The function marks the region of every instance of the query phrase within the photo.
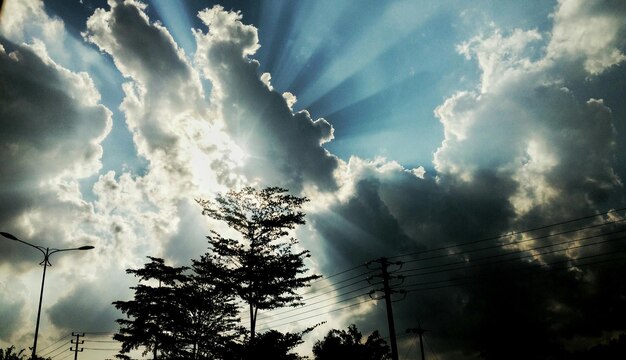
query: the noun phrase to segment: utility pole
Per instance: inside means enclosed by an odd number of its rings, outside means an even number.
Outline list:
[[[80,340],[80,338],[85,336],[85,333],[79,334],[81,333],[76,333],[72,332],[72,336],[76,336],[76,340],[71,339],[71,343],[75,345],[75,348],[72,347],[69,349],[75,353],[74,358],[74,360],[77,360],[78,352],[83,352],[84,348],[78,348],[79,344],[84,344],[84,340]]]
[[[420,346],[421,356],[421,360],[425,360],[424,345],[422,336],[427,330],[421,328],[421,326],[418,321],[418,327],[417,329],[411,328],[413,329],[407,329],[406,333],[415,333],[419,335]]]
[[[382,289],[377,289],[370,291],[369,296],[374,299],[378,299],[385,298],[390,339],[392,360],[398,360],[398,352],[397,343],[393,313],[391,295],[394,293],[406,293],[401,290],[399,291],[393,290],[390,284],[390,279],[399,279],[403,280],[403,277],[390,275],[389,268],[390,264],[399,267],[393,271],[399,270],[402,264],[401,262],[388,262],[388,258],[382,257],[368,263],[368,268],[371,263],[379,263],[380,265],[381,275],[377,275],[382,277],[383,287]],[[374,298],[372,295],[377,292],[383,292],[383,297]]]

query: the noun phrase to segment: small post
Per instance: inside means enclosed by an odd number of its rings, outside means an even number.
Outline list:
[[[418,327],[417,329],[411,328],[413,329],[407,329],[407,333],[415,333],[419,335],[421,358],[423,360],[425,360],[425,356],[423,338],[422,339],[423,334],[428,330],[423,329],[419,323],[418,322]]]

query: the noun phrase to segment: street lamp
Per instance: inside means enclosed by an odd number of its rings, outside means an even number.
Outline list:
[[[53,265],[49,262],[49,257],[53,254],[59,252],[65,251],[80,250],[89,250],[94,249],[94,246],[82,246],[77,248],[59,249],[49,248],[31,244],[25,241],[19,239],[13,235],[9,233],[4,232],[0,232],[0,235],[11,240],[17,241],[37,249],[44,255],[44,260],[39,264],[44,266],[38,308],[37,319],[31,360],[35,360],[38,336],[40,318],[43,294],[45,280],[46,270],[47,266]]]

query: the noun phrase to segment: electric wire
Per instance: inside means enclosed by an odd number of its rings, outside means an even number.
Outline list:
[[[439,356],[437,354],[434,350],[430,343],[426,340],[426,337],[423,337],[423,340],[433,357],[437,360],[439,360]]]
[[[278,321],[303,315],[304,314],[319,310],[325,308],[341,303],[362,297],[368,295],[368,293],[363,293],[358,295],[350,297],[349,298],[337,301],[331,304],[329,304],[305,311],[292,315],[284,317],[261,324],[258,326],[267,326],[274,323]],[[296,320],[294,321],[298,321],[300,320]]]
[[[118,341],[114,340],[84,340],[84,342],[88,342],[105,343],[118,343]]]
[[[56,348],[42,355],[37,355],[43,357],[45,357],[43,358],[50,356],[50,355],[63,347],[68,346],[66,345],[68,344],[64,343],[62,344]]]
[[[267,326],[258,330],[263,331],[295,323],[339,311],[371,301],[378,301],[370,298],[365,300],[328,311],[313,314],[313,315],[279,324],[274,325],[270,327],[269,324],[272,324],[277,321],[265,323],[260,326]],[[591,262],[583,264],[578,264],[575,266],[570,266],[570,268],[576,267],[596,265],[619,260],[626,260],[625,256],[620,258]],[[420,291],[440,289],[443,288],[457,287],[461,284],[453,284],[451,285],[446,285],[434,287],[405,290],[409,293]],[[592,255],[580,258],[580,260],[615,254],[613,253],[605,253],[598,255]],[[548,263],[547,265],[552,265],[565,262],[565,261]],[[305,314],[304,312],[297,315],[293,315],[285,318],[290,318]],[[322,307],[307,311],[306,313],[321,309]],[[352,300],[358,297],[354,297],[349,299],[345,299],[344,301]],[[547,269],[550,270],[563,270],[561,269]],[[360,296],[368,295],[366,293]],[[344,302],[342,300],[336,303]],[[571,262],[571,259],[566,260]]]
[[[451,263],[427,266],[413,269],[405,270],[404,273],[409,272],[423,270],[434,269],[456,265],[464,265],[462,266],[453,268],[423,272],[418,274],[404,275],[405,278],[427,275],[471,268],[483,266],[517,261],[525,259],[532,258],[542,255],[546,255],[564,251],[602,244],[625,239],[626,237],[620,237],[616,238],[600,241],[589,244],[585,244],[576,246],[572,246],[562,249],[557,249],[544,252],[540,254],[531,254],[517,257],[510,259],[505,259],[497,261],[474,264],[471,263],[473,262],[500,257],[518,254],[547,247],[549,246],[545,246],[508,253],[498,254],[483,257],[467,261],[463,260]],[[581,239],[569,240],[568,243],[581,241]]]
[[[449,245],[437,248],[418,251],[410,253],[401,254],[389,257],[387,259],[394,259],[402,257],[412,256],[437,251],[452,249],[461,246],[472,245],[478,243],[495,240],[503,238],[522,234],[550,228],[597,217],[626,210],[626,206],[618,209],[614,209],[601,213],[581,217],[550,224],[528,229],[512,232],[505,234],[466,242]]]
[[[268,317],[281,316],[285,314],[305,308],[341,297],[349,294],[369,288],[376,284],[369,284],[369,285],[355,289],[349,291],[335,296],[330,297],[326,299],[320,300],[312,303],[308,303],[299,307],[291,309],[281,312],[269,315],[269,314],[264,318],[263,319],[264,320],[268,318]]]
[[[406,350],[404,355],[403,358],[408,358],[408,356],[411,351],[414,346],[415,348],[415,344],[417,341],[417,335],[414,335],[413,341],[411,341],[411,343],[407,350]]]
[[[366,300],[356,303],[345,306],[325,312],[320,314],[316,314],[300,319],[281,324],[275,325],[271,328],[266,328],[260,329],[257,331],[261,331],[268,330],[286,325],[306,320],[322,315],[333,313],[339,311],[365,303],[372,301],[374,301],[374,299],[366,299]]]
[[[624,221],[626,221],[626,219],[621,219],[616,221],[606,222],[602,224],[596,224],[549,235],[527,239],[515,242],[466,251],[434,256],[432,257],[419,259],[419,261],[427,260],[445,257],[450,257],[490,249],[502,247],[514,244],[536,240],[565,234],[613,224]],[[619,233],[626,231],[626,229],[618,231],[580,238],[562,242],[539,246],[534,248],[521,250],[474,259],[473,261],[512,255],[549,247],[556,246],[597,237],[602,236]],[[442,267],[447,266],[468,263],[465,261],[461,261],[455,263],[445,264],[393,272],[396,273],[405,273],[428,268]],[[355,284],[361,282],[359,281],[354,283],[323,293],[314,296],[303,300],[304,301],[331,293],[335,291]],[[377,270],[371,270],[371,271],[349,278],[333,284],[325,285],[327,287],[371,273]],[[300,308],[306,307],[309,305],[305,305],[274,315],[279,315],[285,313],[292,312]],[[340,272],[343,273],[353,270],[362,266],[359,266]],[[579,247],[570,247],[559,251],[566,251]],[[567,223],[572,221],[566,221],[557,224]],[[517,258],[511,259],[511,261],[520,260]],[[404,277],[418,276],[416,275],[409,275]],[[415,261],[415,260],[404,262],[406,263]],[[449,270],[458,270],[458,268]],[[604,242],[598,242],[598,244]]]
[[[370,284],[370,285],[353,290],[319,301],[300,306],[296,308],[281,312],[276,314],[271,314],[274,316],[278,316],[295,311],[327,301],[361,290],[368,288],[377,284]],[[624,238],[617,238],[583,245],[571,247],[564,249],[557,249],[557,250],[544,253],[530,255],[531,257],[535,257],[551,253],[570,250],[578,248],[596,245],[609,242],[611,241],[623,239]],[[546,247],[555,246],[578,241],[586,238],[576,239],[556,244],[542,246],[524,250],[518,252],[524,252],[531,251]],[[481,258],[475,260],[481,260],[496,257],[505,256],[513,253],[507,253],[505,254],[499,254],[492,256]],[[511,259],[507,259],[506,261],[514,261],[522,259],[520,258],[515,258]],[[499,262],[491,262],[493,263],[480,264],[474,266],[487,265],[495,263],[501,263]],[[438,283],[450,280],[444,280],[440,281],[428,282],[431,283]],[[424,274],[418,274],[416,275],[410,275],[404,277],[410,277]],[[448,270],[458,270],[464,268],[456,268]],[[335,289],[336,291],[347,286]],[[262,325],[267,325],[273,322],[269,322]],[[414,284],[408,284],[402,286],[409,286]],[[297,316],[299,315],[297,314],[286,318]],[[441,266],[446,266],[450,264],[446,264]],[[358,282],[351,284],[352,286]],[[344,300],[338,302],[343,302]],[[324,307],[320,307],[319,309]]]
[[[362,279],[340,287],[321,293],[309,292],[316,294],[312,296],[307,298],[302,299],[303,303],[322,296],[333,293],[340,290],[353,286],[367,280],[367,278],[362,278]],[[330,287],[330,286],[335,285],[364,276],[371,273],[376,270],[371,270],[364,273],[333,283],[324,286],[320,288],[316,289],[317,290]],[[267,318],[271,314],[271,316],[275,316],[279,314],[272,314],[270,310],[260,313],[259,316],[266,315],[262,318]],[[304,304],[293,309],[285,311],[280,313],[281,314],[285,312],[290,312],[296,309],[309,306]],[[249,313],[245,313],[242,317],[242,320],[248,320],[250,317]],[[353,270],[352,268],[348,270]],[[336,296],[341,296],[340,294]]]
[[[57,360],[62,360],[66,359],[72,355],[74,355],[70,352],[69,354],[65,354],[67,355]]]
[[[69,337],[72,334],[66,334],[66,335],[60,338],[56,341],[55,342],[44,347],[38,350],[41,352],[53,346],[63,340]]]
[[[442,258],[459,255],[463,255],[476,252],[493,249],[506,247],[509,246],[554,237],[566,234],[603,226],[610,225],[626,221],[626,218],[618,220],[594,225],[581,228],[573,229],[557,233],[547,235],[500,244],[474,249],[439,255],[436,255],[429,257],[404,261],[402,263],[409,263],[418,262],[440,258]],[[598,234],[591,237],[596,237],[605,235],[609,235],[626,231],[626,227],[622,230],[602,234]],[[546,246],[552,246],[551,244]]]
[[[545,269],[545,271],[551,271],[566,270],[588,266],[604,264],[615,261],[626,260],[626,257],[615,258],[602,260],[581,264],[571,265],[559,268],[554,268]],[[428,290],[432,290],[453,287],[457,287],[461,285],[467,285],[477,282],[475,281],[468,282],[425,288],[420,288],[404,290],[408,293]],[[599,257],[609,255],[614,255],[614,252],[610,252],[582,257],[576,260],[581,260]],[[572,261],[571,259],[550,263],[547,265],[555,265]],[[417,283],[415,284],[408,284],[407,286],[427,285],[428,283]],[[450,279],[430,283],[443,283],[452,281],[454,280]],[[493,278],[493,276],[476,276],[473,278]],[[518,269],[516,270],[531,270],[531,266],[526,268]],[[538,264],[533,268],[538,268],[543,266],[542,264]],[[501,276],[498,280],[502,280]],[[509,277],[505,279],[511,279]]]
[[[474,267],[506,262],[517,261],[530,257],[536,257],[552,253],[571,250],[573,249],[597,245],[617,240],[624,239],[622,238],[611,239],[577,246],[572,246],[567,248],[554,250],[546,252],[508,259],[501,261],[477,264],[472,264],[468,267]],[[537,247],[504,254],[498,254],[484,257],[472,260],[473,261],[477,261],[504,256],[538,250],[539,249],[556,246],[612,234],[623,232],[625,230],[615,231],[617,232],[606,233],[575,239],[553,244],[539,246]],[[467,266],[457,268],[435,271],[413,275],[408,275],[404,277],[420,276],[430,274],[465,269]],[[331,304],[289,316],[287,318],[298,316],[302,314],[311,312],[332,305]],[[456,263],[433,266],[436,267],[440,267],[454,265],[462,262],[458,262]],[[272,322],[268,322],[261,325],[262,326],[266,326],[275,322],[276,320]],[[424,270],[422,268],[406,270],[407,271]],[[292,312],[301,309],[301,308],[288,310],[287,312]],[[444,281],[438,281],[430,283],[439,283]],[[463,260],[462,264],[467,264],[467,262]],[[337,295],[339,297],[348,293]],[[348,300],[345,299],[334,304]],[[573,259],[569,259],[566,261],[570,261]],[[306,307],[307,305],[302,306]]]

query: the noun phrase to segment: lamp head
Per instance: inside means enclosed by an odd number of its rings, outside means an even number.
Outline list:
[[[79,247],[78,250],[90,250],[96,248],[93,246],[81,246],[83,247]]]
[[[9,233],[4,232],[0,232],[0,236],[1,235],[9,239],[14,240],[18,240],[15,236]]]

